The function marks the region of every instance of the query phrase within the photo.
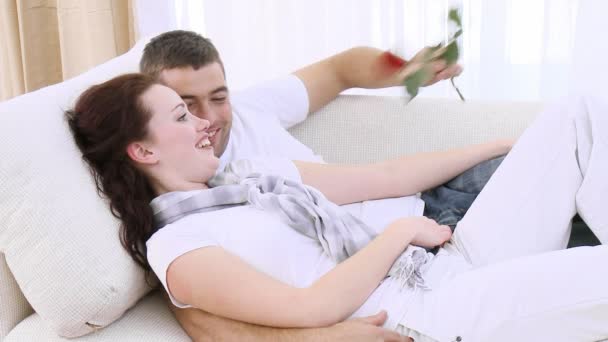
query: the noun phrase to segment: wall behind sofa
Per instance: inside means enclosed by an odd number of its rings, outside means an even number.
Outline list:
[[[461,42],[463,53],[461,61],[466,70],[457,82],[467,97],[480,99],[545,100],[561,97],[572,90],[598,89],[595,79],[607,79],[608,73],[596,56],[605,56],[608,48],[598,40],[608,29],[608,23],[602,18],[608,11],[608,3],[601,0],[378,0],[308,0],[230,0],[220,1],[198,0],[154,0],[139,0],[139,31],[145,35],[175,28],[183,28],[195,30],[211,38],[219,48],[227,67],[229,84],[234,88],[242,88],[265,79],[281,75],[352,46],[369,45],[384,49],[396,49],[409,58],[421,47],[443,40],[448,33],[445,17],[449,7],[456,6],[462,10],[465,33]],[[447,83],[423,90],[421,96],[456,97]],[[400,95],[402,89],[392,89],[379,92]]]

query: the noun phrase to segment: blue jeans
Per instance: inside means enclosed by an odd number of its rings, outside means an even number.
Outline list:
[[[424,192],[420,196],[425,203],[424,216],[428,217],[443,225],[448,225],[454,230],[457,223],[462,219],[477,196],[481,191],[494,172],[502,162],[505,156],[503,156],[483,162],[477,165],[444,184]]]

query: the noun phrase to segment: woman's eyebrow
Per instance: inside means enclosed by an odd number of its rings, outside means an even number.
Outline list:
[[[174,107],[171,111],[172,112],[181,107],[185,107],[184,103],[180,103]]]

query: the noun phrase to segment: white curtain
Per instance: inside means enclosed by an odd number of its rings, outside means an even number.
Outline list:
[[[174,28],[191,29],[211,38],[220,51],[226,67],[229,86],[234,89],[243,88],[269,78],[277,77],[353,46],[365,45],[394,50],[408,58],[423,47],[444,40],[448,36],[447,12],[450,7],[460,7],[463,17],[463,37],[461,41],[461,63],[466,70],[456,81],[466,98],[493,100],[547,100],[565,96],[572,91],[599,91],[608,75],[604,66],[608,50],[603,36],[608,30],[603,14],[608,12],[608,2],[601,0],[309,0],[155,0],[139,0],[138,7],[139,30],[142,35],[153,34]],[[421,96],[438,97],[457,97],[448,82],[422,90]],[[401,95],[403,88],[377,91],[351,90],[350,93],[363,93]]]

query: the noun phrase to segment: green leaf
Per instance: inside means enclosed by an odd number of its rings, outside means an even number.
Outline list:
[[[452,36],[452,41],[448,45],[444,54],[443,55],[448,65],[456,63],[459,57],[459,51],[456,39],[461,36],[463,32],[462,27],[462,23],[460,15],[458,10],[454,8],[451,8],[448,15],[448,20],[453,21],[458,29]],[[464,97],[459,89],[454,82],[455,76],[450,79],[452,86],[456,91],[458,95],[463,102],[465,101]]]
[[[461,20],[460,15],[457,9],[453,8],[449,10],[448,19],[454,22],[460,30],[462,28],[462,24]]]
[[[449,10],[448,20],[453,21],[458,29],[453,35],[448,44],[440,43],[434,46],[430,46],[419,62],[422,64],[420,68],[409,76],[404,81],[404,85],[408,94],[410,95],[410,100],[417,96],[420,88],[422,86],[431,79],[432,73],[427,69],[430,62],[440,59],[444,59],[449,66],[456,63],[459,57],[459,48],[455,40],[463,34],[461,17],[458,10],[453,8]],[[464,97],[454,82],[454,77],[452,77],[450,81],[454,89],[455,89],[462,101],[464,101]]]
[[[410,100],[417,96],[419,89],[429,78],[429,74],[425,68],[421,68],[406,78],[404,82],[407,91],[410,96]]]
[[[444,54],[443,52],[442,56],[445,60],[448,65],[455,64],[459,57],[459,50],[457,44],[455,40],[454,40],[449,44],[448,44],[446,48]]]

